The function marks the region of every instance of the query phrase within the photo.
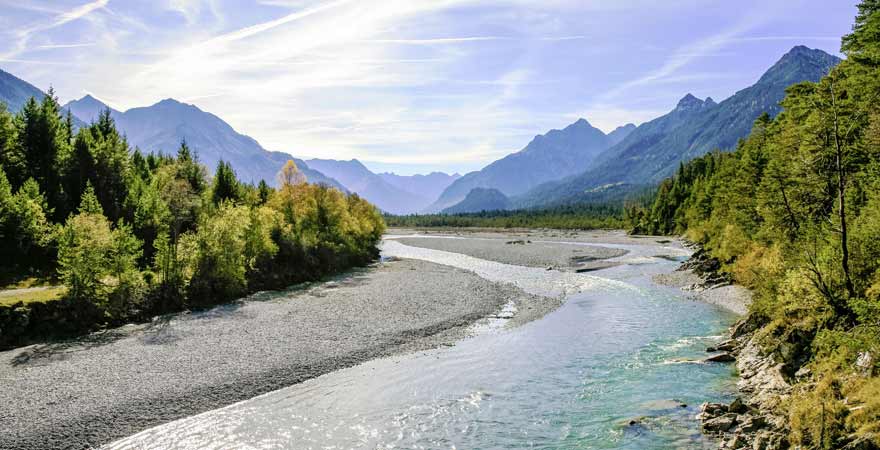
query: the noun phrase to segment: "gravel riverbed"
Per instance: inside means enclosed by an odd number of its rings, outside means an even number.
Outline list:
[[[560,303],[525,293],[509,285],[489,282],[465,271],[421,261],[397,259],[326,282],[284,292],[260,293],[238,302],[202,312],[161,317],[148,324],[128,326],[96,334],[75,341],[31,346],[0,353],[0,448],[32,449],[94,447],[168,421],[221,407],[374,358],[451,344],[467,335],[472,324],[499,311],[510,301],[522,312],[516,323],[539,317]]]

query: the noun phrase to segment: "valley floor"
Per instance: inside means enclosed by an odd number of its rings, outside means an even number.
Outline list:
[[[151,324],[125,326],[68,342],[34,345],[0,353],[0,448],[79,448],[97,446],[162,423],[221,407],[375,358],[452,344],[468,335],[479,320],[497,315],[505,304],[512,301],[519,312],[510,325],[518,325],[540,317],[559,306],[562,300],[530,295],[509,284],[493,283],[464,270],[418,260],[392,259],[329,281],[280,292],[260,293],[234,303],[206,311],[157,317]],[[396,240],[413,245],[475,255],[488,260],[524,266],[552,266],[564,272],[588,268],[626,252],[615,248],[565,244],[595,242],[624,244],[659,238],[631,238],[620,232],[581,233],[548,231],[496,232],[489,230],[467,232],[471,240],[400,238],[418,232],[411,230],[391,230]]]

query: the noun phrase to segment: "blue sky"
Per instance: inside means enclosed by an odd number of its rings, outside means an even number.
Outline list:
[[[52,85],[63,102],[89,93],[120,110],[148,105],[170,96],[218,115],[268,148],[308,158],[359,159],[375,170],[392,170],[406,174],[438,170],[468,172],[521,148],[536,134],[563,127],[582,116],[605,132],[630,121],[637,124],[669,111],[686,92],[720,101],[752,83],[793,45],[802,44],[837,54],[840,36],[850,31],[856,0],[660,0],[264,0],[250,1],[196,0],[64,0],[38,1],[0,0],[0,67],[44,89]]]

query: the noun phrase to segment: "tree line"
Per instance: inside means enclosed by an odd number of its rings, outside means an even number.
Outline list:
[[[95,311],[101,323],[115,323],[188,308],[200,308],[224,302],[256,290],[278,288],[370,262],[378,256],[377,245],[386,226],[377,209],[364,200],[323,185],[309,184],[292,160],[279,172],[278,189],[262,181],[257,185],[238,181],[232,166],[221,160],[212,178],[199,160],[196,152],[183,141],[175,154],[149,153],[131,148],[116,128],[108,109],[91,124],[75,130],[71,113],[62,111],[51,89],[41,101],[31,98],[19,113],[12,114],[0,103],[0,255],[0,279],[5,285],[27,277],[49,278],[66,286],[65,302]]]
[[[549,208],[502,211],[485,211],[469,213],[446,214],[406,215],[399,216],[387,215],[384,219],[389,226],[400,227],[448,227],[453,228],[470,227],[493,228],[529,228],[580,229],[621,229],[627,227],[629,223],[624,216],[624,209],[620,204],[612,203],[563,205]]]
[[[790,87],[783,103],[784,111],[774,119],[764,115],[755,122],[752,132],[733,153],[711,153],[682,165],[676,175],[660,183],[652,204],[627,208],[626,216],[635,233],[682,234],[705,247],[736,280],[756,293],[750,317],[764,350],[783,363],[786,373],[796,382],[794,395],[783,407],[789,417],[791,444],[800,448],[840,448],[858,441],[866,448],[880,446],[880,278],[880,1],[866,0],[861,3],[852,33],[843,38],[842,51],[848,58],[817,83],[804,82]]]

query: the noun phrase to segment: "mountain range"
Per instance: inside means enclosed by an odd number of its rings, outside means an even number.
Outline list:
[[[305,162],[286,153],[266,151],[255,139],[238,132],[220,118],[193,105],[182,103],[173,99],[165,99],[151,106],[134,108],[121,112],[110,108],[111,114],[118,128],[126,137],[130,145],[148,153],[155,152],[174,153],[183,141],[198,154],[200,160],[212,171],[220,160],[231,163],[238,177],[243,181],[255,183],[263,180],[274,185],[276,174],[286,162],[292,158],[310,182],[321,183],[345,190],[345,185],[308,166]],[[84,122],[91,123],[108,106],[91,96],[91,94],[63,106]]]
[[[673,173],[680,163],[716,149],[729,150],[748,134],[755,119],[765,112],[773,116],[781,111],[780,103],[788,86],[801,81],[817,81],[841,60],[822,51],[797,45],[787,53],[753,84],[719,103],[709,98],[702,100],[691,94],[685,95],[669,113],[638,126],[627,124],[607,134],[594,127],[585,119],[580,119],[565,128],[537,136],[520,151],[506,156],[477,171],[461,176],[436,172],[426,175],[404,176],[387,173],[375,174],[357,160],[344,161],[323,159],[305,161],[293,158],[310,181],[323,183],[357,193],[389,213],[404,214],[419,212],[477,211],[498,206],[529,208],[569,203],[604,201],[624,198],[634,191],[654,184]],[[195,106],[167,98],[149,107],[134,108],[123,112],[111,109],[111,115],[131,145],[146,152],[161,151],[172,154],[184,139],[211,171],[221,159],[231,163],[242,181],[256,182],[262,179],[274,184],[276,173],[291,156],[287,153],[267,151],[255,140],[238,132],[220,118]],[[13,112],[18,111],[31,96],[41,97],[44,93],[28,83],[0,69],[0,98]],[[63,106],[74,114],[76,123],[90,123],[108,106],[88,95]]]
[[[355,159],[348,161],[321,159],[312,159],[305,162],[310,166],[338,180],[349,189],[378,206],[383,211],[394,214],[409,214],[418,212],[428,206],[440,191],[441,191],[459,176],[436,172],[428,175],[403,176],[389,173],[379,174],[373,173],[359,161]]]
[[[43,92],[34,86],[22,80],[7,72],[0,70],[0,101],[6,104],[8,110],[12,112],[18,112],[32,96],[39,100],[44,96]]]
[[[545,134],[536,136],[525,148],[490,164],[481,170],[466,174],[451,184],[427,210],[429,212],[441,211],[462,201],[473,188],[480,187],[496,189],[507,196],[519,195],[543,183],[583,172],[602,151],[619,142],[635,129],[635,125],[630,124],[617,129],[607,135],[584,119],[579,120],[561,130],[552,130]]]
[[[640,125],[618,144],[609,148],[596,157],[593,166],[579,175],[542,185],[513,200],[515,207],[535,207],[588,201],[604,188],[613,187],[621,194],[633,189],[620,189],[620,185],[638,186],[655,184],[674,173],[679,164],[714,150],[733,150],[740,139],[748,135],[755,120],[764,112],[775,117],[781,110],[780,103],[790,85],[805,81],[816,82],[840,62],[839,58],[818,50],[797,45],[765,72],[755,84],[739,91],[719,104],[708,98],[703,101],[688,93],[670,113]]]
[[[456,173],[450,175],[443,172],[432,172],[425,175],[419,174],[408,176],[403,176],[388,172],[377,174],[386,182],[402,190],[413,193],[428,199],[432,202],[453,182],[462,176]],[[419,210],[423,209],[428,205],[424,205]]]

